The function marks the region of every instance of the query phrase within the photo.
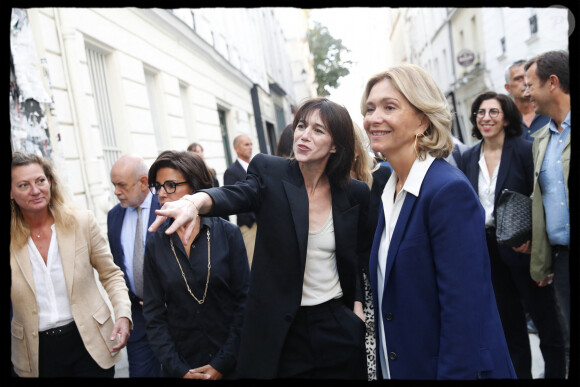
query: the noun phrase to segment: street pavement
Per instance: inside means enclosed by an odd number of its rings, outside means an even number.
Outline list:
[[[532,377],[535,379],[543,379],[544,369],[544,361],[539,348],[539,339],[537,334],[529,334],[531,350],[532,354]],[[122,351],[123,356],[121,361],[119,361],[115,367],[115,378],[127,378],[129,377],[126,347]]]

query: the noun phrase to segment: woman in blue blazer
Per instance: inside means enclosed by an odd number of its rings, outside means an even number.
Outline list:
[[[175,217],[174,228],[187,224],[199,214],[223,215],[255,210],[258,227],[245,316],[241,337],[237,369],[239,378],[262,379],[285,378],[342,379],[367,380],[363,308],[362,275],[359,262],[367,258],[370,239],[366,234],[370,191],[366,184],[350,177],[350,169],[354,159],[354,130],[351,117],[345,108],[324,98],[313,98],[304,102],[295,114],[293,125],[294,140],[293,160],[258,153],[250,162],[246,179],[235,184],[205,190],[164,205],[159,215]]]
[[[453,146],[450,129],[451,117],[445,98],[435,81],[427,72],[415,65],[400,65],[374,76],[367,83],[361,103],[365,129],[371,141],[372,150],[386,157],[394,170],[382,193],[379,217],[370,257],[369,266],[374,306],[377,337],[377,375],[383,379],[447,379],[514,378],[515,374],[509,355],[496,305],[490,277],[490,270],[485,235],[484,212],[475,192],[462,172],[445,161]]]
[[[533,184],[533,167],[532,142],[520,137],[522,132],[521,115],[515,104],[508,96],[489,91],[479,95],[474,101],[471,108],[472,135],[481,141],[463,153],[461,168],[476,191],[485,210],[486,234],[491,266],[491,276],[497,303],[511,357],[518,379],[532,379],[532,359],[525,315],[525,310],[529,312],[538,330],[541,350],[545,365],[544,378],[565,378],[565,353],[562,330],[558,319],[554,289],[552,285],[538,287],[529,274],[530,262],[530,255],[515,252],[511,247],[497,244],[495,221],[497,204],[502,190],[507,189],[531,196]]]

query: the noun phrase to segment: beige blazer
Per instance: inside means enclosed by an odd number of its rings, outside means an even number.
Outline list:
[[[99,278],[111,302],[116,317],[127,317],[131,321],[131,305],[126,284],[121,270],[113,261],[109,246],[101,232],[91,212],[83,210],[77,212],[74,227],[68,230],[56,227],[57,237],[72,314],[86,348],[98,365],[104,369],[108,369],[116,364],[122,357],[121,352],[110,354],[110,350],[115,344],[109,340],[114,326],[113,316],[97,284],[94,269],[98,274]],[[17,250],[10,248],[11,286],[11,299],[13,311],[13,317],[11,321],[11,359],[16,373],[21,377],[38,377],[38,349],[39,345],[38,328],[39,322],[33,275],[27,245]]]

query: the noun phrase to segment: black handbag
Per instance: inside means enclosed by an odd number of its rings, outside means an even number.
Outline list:
[[[507,189],[503,189],[498,200],[496,211],[496,236],[498,244],[505,245],[512,247],[518,247],[532,238],[532,199],[525,195]]]

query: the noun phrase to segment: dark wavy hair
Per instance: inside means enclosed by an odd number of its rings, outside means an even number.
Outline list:
[[[148,178],[149,187],[155,183],[158,170],[162,168],[169,168],[174,169],[180,172],[188,183],[194,190],[194,192],[199,190],[213,187],[213,182],[211,174],[201,156],[195,153],[187,151],[180,151],[168,150],[162,152],[153,163],[149,169]]]
[[[325,171],[329,179],[340,187],[344,187],[351,181],[350,173],[351,167],[354,161],[355,148],[354,129],[352,120],[346,108],[323,97],[315,97],[307,100],[299,107],[295,114],[293,122],[293,133],[299,122],[306,121],[311,113],[318,110],[322,121],[332,137],[336,152],[331,154],[325,169]]]
[[[503,114],[503,121],[509,123],[504,128],[506,137],[514,137],[522,135],[522,115],[513,101],[506,95],[497,93],[492,91],[488,91],[477,96],[471,106],[470,122],[472,123],[472,136],[478,139],[482,139],[483,138],[477,126],[477,112],[483,102],[490,99],[494,99],[498,101],[501,107]]]

